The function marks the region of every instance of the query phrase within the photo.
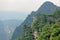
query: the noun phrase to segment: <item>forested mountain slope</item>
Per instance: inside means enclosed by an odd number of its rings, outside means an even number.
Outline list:
[[[37,40],[54,40],[55,37],[54,38],[53,37],[49,37],[52,36],[52,34],[55,34],[53,32],[58,31],[59,30],[59,28],[57,28],[55,29],[55,28],[52,26],[57,25],[58,27],[60,27],[59,23],[60,24],[59,22],[60,22],[60,10],[59,11],[60,7],[58,7],[52,3],[51,2],[46,2],[35,12],[34,11],[30,15],[29,14],[25,21],[20,26],[16,28],[16,30],[14,32],[11,40],[15,40],[16,39],[16,40],[35,40],[36,38]],[[48,31],[51,31],[51,33],[48,32]],[[22,30],[23,32],[20,31]],[[56,29],[58,29],[57,31]],[[52,32],[51,30],[53,30]],[[20,37],[22,35],[22,37]],[[57,35],[58,36],[59,34]],[[57,13],[59,13],[57,14]],[[22,35],[23,34],[23,35]]]

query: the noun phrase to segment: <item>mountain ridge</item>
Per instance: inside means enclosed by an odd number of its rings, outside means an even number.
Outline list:
[[[12,39],[12,40],[16,40],[14,39],[20,37],[20,36],[23,32],[20,31],[23,30],[24,25],[26,25],[30,27],[32,23],[34,15],[35,16],[37,16],[41,14],[48,14],[46,13],[50,14],[57,10],[58,9],[60,9],[60,7],[57,6],[50,2],[46,2],[36,11],[32,11],[30,15],[28,15],[28,17],[26,19],[20,26],[16,28],[13,34]]]

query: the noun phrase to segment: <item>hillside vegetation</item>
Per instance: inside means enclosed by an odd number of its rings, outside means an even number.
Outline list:
[[[51,14],[38,14],[38,15],[33,17],[33,21],[31,25],[32,26],[28,26],[24,24],[24,28],[23,26],[24,29],[24,33],[22,37],[16,38],[16,40],[60,40],[60,10],[57,10]]]
[[[60,7],[59,7],[53,3],[49,1],[47,1],[43,3],[38,9],[38,10],[30,12],[32,13],[30,14],[29,14],[22,24],[18,27],[16,28],[12,36],[11,40],[16,40],[14,39],[19,40],[58,40],[60,38],[58,38],[60,33],[59,29],[60,25]],[[22,37],[21,38],[21,36],[22,36]]]

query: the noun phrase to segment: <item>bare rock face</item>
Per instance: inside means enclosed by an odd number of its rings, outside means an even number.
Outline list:
[[[36,39],[38,36],[38,32],[36,31],[34,31],[34,38]]]

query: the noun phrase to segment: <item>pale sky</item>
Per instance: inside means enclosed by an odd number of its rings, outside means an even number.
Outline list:
[[[26,17],[31,11],[35,11],[46,1],[50,1],[54,3],[55,5],[60,6],[60,0],[0,0],[0,18],[1,20],[10,19],[22,19],[26,18]],[[13,13],[8,13],[11,12]],[[14,14],[14,12],[15,12],[15,13]]]
[[[46,1],[50,1],[59,6],[60,6],[60,0],[0,0],[0,11],[11,11],[24,12],[30,12],[34,10],[36,10]]]

